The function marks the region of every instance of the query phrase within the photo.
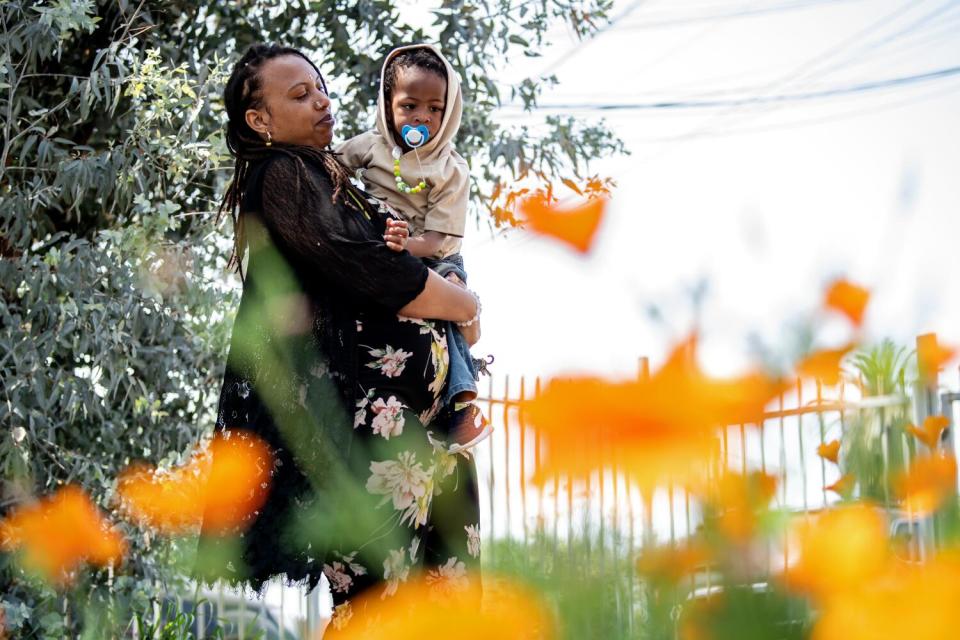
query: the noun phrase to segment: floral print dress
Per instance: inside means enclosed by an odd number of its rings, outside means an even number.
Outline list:
[[[449,454],[431,429],[431,421],[438,413],[447,376],[448,346],[442,323],[403,317],[366,313],[357,321],[358,365],[356,410],[353,418],[354,440],[350,454],[351,467],[375,502],[375,518],[367,521],[367,531],[351,535],[350,547],[333,551],[323,569],[331,588],[335,606],[332,626],[342,629],[356,613],[351,601],[363,591],[378,590],[381,598],[391,597],[413,573],[422,572],[443,594],[479,580],[479,519],[475,467],[467,456]]]

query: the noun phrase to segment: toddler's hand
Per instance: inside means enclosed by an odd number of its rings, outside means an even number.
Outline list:
[[[389,218],[386,221],[386,231],[384,235],[384,239],[388,248],[395,251],[399,252],[405,249],[409,236],[408,226],[406,221]]]
[[[449,281],[461,287],[462,288],[466,288],[466,285],[455,272],[450,272],[444,277]]]

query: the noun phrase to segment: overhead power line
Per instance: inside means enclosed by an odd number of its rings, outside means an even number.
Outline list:
[[[575,111],[592,110],[613,111],[636,110],[713,108],[733,106],[744,106],[820,99],[903,86],[946,78],[960,74],[960,66],[956,66],[924,73],[810,92],[791,94],[760,96],[748,98],[717,100],[686,100],[658,101],[643,103],[577,103],[543,104],[537,105],[536,109],[543,111]],[[521,105],[504,105],[504,107],[517,106]]]
[[[718,21],[745,18],[750,18],[773,13],[780,14],[791,11],[807,9],[827,4],[834,5],[862,1],[860,0],[803,0],[786,2],[778,4],[759,6],[749,6],[731,11],[724,11],[708,14],[649,20],[633,23],[621,23],[618,27],[619,32],[641,30],[658,29],[668,27],[683,27],[701,23],[713,23]]]

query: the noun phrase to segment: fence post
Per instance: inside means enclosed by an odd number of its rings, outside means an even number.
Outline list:
[[[323,581],[321,580],[314,588],[306,593],[306,607],[307,629],[310,634],[316,633],[319,625],[320,615],[320,604],[319,600]]]
[[[925,371],[920,360],[920,354],[937,350],[937,333],[929,333],[916,336],[916,349],[918,356],[918,365],[919,374],[914,396],[914,408],[916,424],[921,425],[926,418],[936,414],[939,407],[939,399],[937,394],[938,384],[938,370]],[[919,520],[917,524],[918,536],[918,553],[921,561],[925,560],[927,555],[927,544],[934,542],[933,520],[925,517]]]

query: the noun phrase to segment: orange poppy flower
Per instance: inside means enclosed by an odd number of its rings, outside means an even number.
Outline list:
[[[766,510],[776,491],[778,482],[775,476],[763,472],[757,471],[745,475],[729,472],[722,475],[719,480],[707,483],[698,493],[709,508],[717,514],[717,527],[729,539],[739,543],[745,543],[751,540],[756,533],[759,514]]]
[[[537,480],[541,481],[556,474],[584,477],[596,469],[616,465],[628,473],[643,487],[651,487],[665,481],[683,482],[703,475],[705,465],[714,460],[717,449],[717,426],[761,422],[765,406],[781,392],[783,385],[760,372],[732,379],[713,379],[703,374],[695,363],[695,340],[691,338],[677,347],[660,370],[647,380],[615,382],[594,378],[554,379],[539,396],[524,404],[524,414],[543,438],[545,449],[544,465]]]
[[[18,508],[0,522],[0,548],[7,552],[22,551],[24,566],[39,573],[48,580],[58,585],[69,584],[73,571],[84,561],[100,566],[106,566],[119,563],[126,552],[126,543],[118,531],[110,526],[97,508],[80,488],[69,485],[35,503]]]
[[[928,515],[936,511],[951,493],[955,491],[957,480],[957,463],[953,455],[942,453],[936,453],[931,455],[917,458],[910,467],[895,480],[896,494],[900,496],[909,512],[922,516]]]
[[[796,529],[799,557],[784,575],[785,583],[795,590],[810,594],[822,601],[838,594],[851,592],[876,578],[884,569],[889,556],[886,521],[879,509],[863,504],[854,504],[827,510],[810,521],[803,521]]]
[[[944,365],[953,359],[957,354],[957,348],[949,347],[940,344],[936,334],[927,334],[918,337],[917,353],[918,369],[922,379],[930,379],[943,369]]]
[[[838,458],[840,447],[840,441],[836,439],[832,440],[832,441],[820,444],[817,449],[817,455],[824,459],[834,463],[838,463]]]
[[[118,480],[118,491],[123,508],[136,519],[166,534],[177,534],[195,530],[202,525],[204,534],[223,535],[233,532],[250,518],[266,499],[273,465],[270,450],[259,438],[242,431],[236,430],[217,434],[205,449],[198,450],[186,465],[169,471],[141,466],[129,468]]]
[[[949,420],[943,416],[927,416],[923,423],[922,428],[918,428],[912,424],[907,426],[907,430],[931,449],[936,449],[939,443],[942,432],[949,426]]]
[[[900,563],[890,563],[881,575],[863,584],[861,589],[831,599],[821,608],[811,636],[812,640],[876,640],[880,639],[947,640],[956,637],[960,622],[960,563],[954,555],[941,554],[922,565],[907,565]]]
[[[832,282],[825,295],[825,306],[841,313],[847,317],[854,326],[860,327],[862,323],[864,312],[870,297],[869,290],[843,279]]]
[[[832,484],[824,487],[825,490],[833,492],[845,498],[851,494],[856,484],[856,477],[852,474],[845,474]]]
[[[830,386],[838,384],[841,378],[841,362],[843,358],[855,345],[849,344],[839,349],[825,349],[814,352],[808,355],[797,364],[796,369],[799,376],[805,378],[818,379]]]
[[[711,558],[709,551],[701,542],[689,542],[678,546],[662,546],[645,549],[640,553],[636,563],[638,572],[655,580],[660,580],[673,584],[677,583],[685,577],[693,574],[709,563]]]
[[[333,640],[414,640],[455,637],[461,640],[486,640],[490,638],[517,639],[535,638],[548,640],[557,636],[552,616],[545,602],[529,589],[503,579],[491,579],[485,574],[482,606],[479,591],[468,585],[456,591],[438,585],[437,580],[428,575],[413,577],[401,584],[394,595],[383,597],[380,590],[368,590],[365,594],[338,607],[330,625],[321,637]]]
[[[549,236],[561,241],[583,254],[589,251],[603,216],[607,200],[602,198],[591,199],[571,209],[563,209],[551,204],[543,197],[530,197],[521,202],[520,211],[525,218],[527,228],[537,233]]]

